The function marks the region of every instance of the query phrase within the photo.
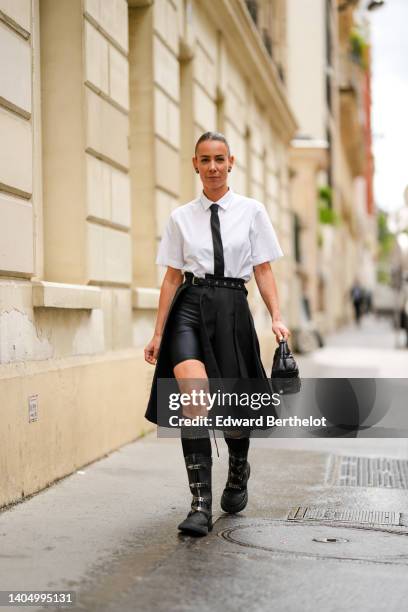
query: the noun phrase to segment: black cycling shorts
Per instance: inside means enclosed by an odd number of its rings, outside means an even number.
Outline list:
[[[177,301],[171,320],[171,328],[169,334],[169,343],[171,355],[172,366],[174,367],[181,362],[190,359],[198,360],[204,363],[204,358],[200,333],[201,322],[200,319],[200,300],[201,288],[191,287],[187,287]]]

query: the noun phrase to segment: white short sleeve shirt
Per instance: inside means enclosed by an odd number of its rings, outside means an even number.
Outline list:
[[[217,202],[224,256],[224,275],[228,277],[241,278],[247,281],[251,278],[253,267],[261,263],[274,261],[283,255],[272,224],[264,206],[261,202],[235,193],[231,189]],[[203,194],[196,199],[177,208],[172,212],[161,241],[156,261],[158,265],[169,266],[186,272],[190,272],[199,277],[214,273],[214,256],[210,222],[211,216],[210,206],[214,203]]]

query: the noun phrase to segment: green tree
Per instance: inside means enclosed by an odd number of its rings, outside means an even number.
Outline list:
[[[318,190],[318,209],[319,221],[321,224],[338,225],[340,221],[339,217],[335,211],[332,206],[332,190],[330,186],[321,186]]]
[[[360,66],[363,70],[367,69],[368,59],[367,57],[368,53],[368,45],[364,37],[358,29],[353,29],[350,35],[349,44],[350,42],[350,54],[353,61]]]
[[[395,242],[395,235],[389,230],[388,223],[388,214],[384,211],[379,211],[377,217],[377,232],[379,247],[379,254],[380,260],[385,261],[389,256],[394,246]]]

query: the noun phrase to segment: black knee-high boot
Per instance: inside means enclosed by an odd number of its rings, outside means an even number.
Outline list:
[[[185,461],[190,489],[193,496],[191,506],[191,510],[184,521],[178,525],[178,529],[185,533],[196,536],[202,536],[207,535],[212,528],[212,493],[211,472],[212,468],[211,443],[208,436],[197,438],[186,437],[182,432],[182,442]]]
[[[247,484],[250,474],[250,465],[247,460],[249,445],[249,437],[230,437],[225,434],[225,439],[229,449],[229,467],[228,478],[221,500],[221,506],[225,513],[236,513],[241,511],[246,507],[248,500],[248,495]]]

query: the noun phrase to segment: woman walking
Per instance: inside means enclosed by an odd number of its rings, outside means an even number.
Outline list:
[[[218,132],[207,132],[200,137],[196,144],[193,166],[203,184],[202,195],[172,212],[159,249],[156,263],[168,267],[162,283],[154,336],[145,349],[145,361],[156,366],[146,419],[157,424],[157,383],[160,378],[175,377],[182,392],[190,380],[208,390],[208,378],[265,379],[266,375],[260,359],[259,345],[247,300],[245,285],[253,273],[262,297],[272,318],[272,328],[277,340],[287,339],[290,333],[281,319],[275,282],[270,263],[283,255],[263,203],[234,193],[227,183],[234,161],[225,137]],[[211,446],[208,428],[181,427],[181,439],[190,488],[193,495],[191,510],[178,528],[183,532],[193,535],[205,535],[212,529]],[[235,513],[244,509],[248,500],[247,483],[250,473],[248,460],[249,436],[241,431],[225,431],[224,435],[229,451],[229,469],[227,482],[221,500],[221,507],[226,512]],[[184,416],[207,415],[205,407],[198,408],[184,407]]]

